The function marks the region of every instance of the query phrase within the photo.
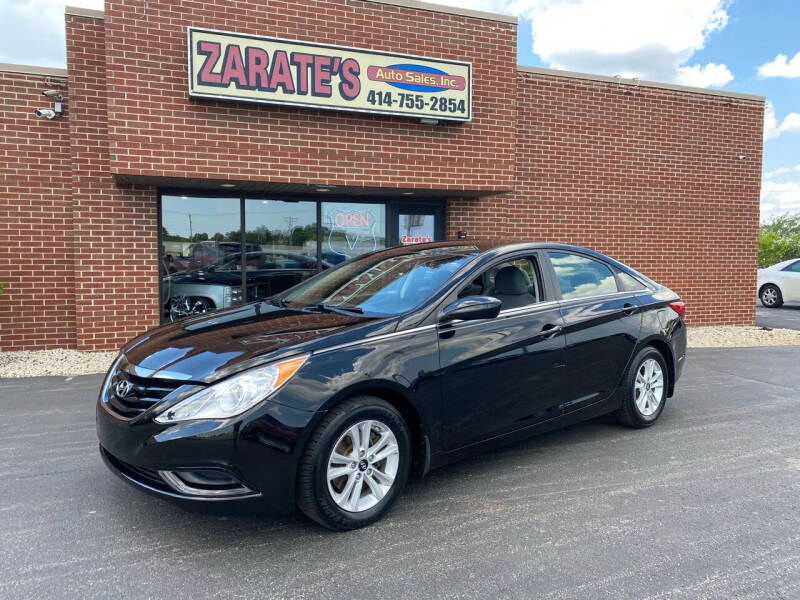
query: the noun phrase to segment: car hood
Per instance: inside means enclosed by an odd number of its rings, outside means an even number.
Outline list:
[[[332,312],[322,312],[279,308],[267,302],[257,302],[230,309],[208,313],[156,328],[129,342],[122,350],[131,373],[140,376],[209,383],[242,370],[289,355],[323,348],[393,331],[397,324],[396,318],[378,318]]]

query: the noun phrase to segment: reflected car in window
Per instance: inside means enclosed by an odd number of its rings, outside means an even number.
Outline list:
[[[164,261],[167,274],[200,269],[226,261],[231,257],[239,254],[241,250],[241,244],[237,242],[226,242],[204,241],[191,244],[180,254],[176,256],[165,254]],[[259,251],[259,246],[254,244],[246,244],[246,252]]]
[[[166,302],[165,311],[170,321],[205,312],[271,296],[289,288],[317,273],[316,257],[289,251],[261,250],[256,252],[247,252],[245,259],[245,267],[247,274],[247,297],[242,298],[242,260],[239,254],[226,257],[223,261],[203,268],[172,275],[164,279]],[[323,260],[322,267],[327,268],[328,264]]]
[[[483,450],[611,412],[625,425],[644,429],[656,423],[681,376],[686,354],[685,306],[676,293],[618,262],[592,250],[557,244],[458,241],[395,247],[350,259],[265,300],[195,316],[150,331],[126,344],[104,380],[97,403],[97,427],[101,454],[112,472],[143,491],[188,503],[230,501],[257,505],[268,512],[300,511],[330,529],[355,529],[379,520],[398,498],[408,479]],[[255,273],[275,257],[247,257],[244,265]]]

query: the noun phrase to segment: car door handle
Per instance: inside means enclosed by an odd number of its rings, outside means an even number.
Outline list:
[[[541,337],[545,339],[548,339],[556,335],[562,331],[563,327],[560,325],[545,325],[541,331],[537,335],[537,337]]]
[[[631,303],[625,303],[623,306],[623,312],[628,315],[632,314],[636,311],[638,307],[635,305]]]

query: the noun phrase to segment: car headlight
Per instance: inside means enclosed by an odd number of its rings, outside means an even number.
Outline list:
[[[210,386],[171,406],[155,417],[156,423],[169,424],[182,421],[204,419],[223,419],[239,415],[264,400],[283,386],[300,368],[308,360],[308,355],[302,355],[251,369]]]

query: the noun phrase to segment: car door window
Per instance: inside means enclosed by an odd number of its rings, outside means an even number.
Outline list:
[[[564,252],[550,251],[548,255],[556,275],[563,299],[572,299],[603,295],[617,292],[618,290],[613,272],[607,265],[599,261],[580,255]]]
[[[535,257],[520,257],[492,265],[459,291],[459,297],[480,295],[494,297],[502,301],[502,310],[522,307],[541,301],[541,279]]]

